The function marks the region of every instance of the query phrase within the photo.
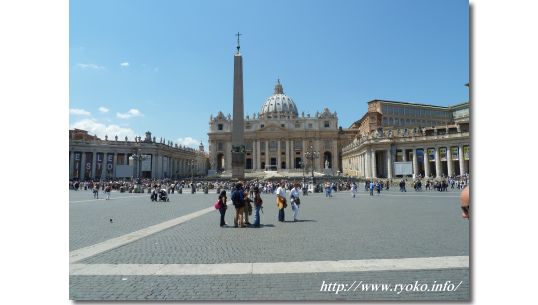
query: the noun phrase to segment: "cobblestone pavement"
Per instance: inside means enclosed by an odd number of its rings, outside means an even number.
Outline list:
[[[211,206],[217,198],[218,194],[170,194],[170,202],[163,202],[155,203],[150,201],[149,194],[135,194],[112,192],[110,200],[104,200],[105,196],[103,192],[99,192],[99,200],[94,200],[92,191],[69,191],[70,201],[70,251],[95,244],[125,234]],[[108,221],[112,218],[113,222]]]
[[[428,257],[469,255],[469,223],[460,217],[458,192],[400,192],[392,190],[372,197],[361,191],[356,199],[351,197],[349,192],[340,192],[330,199],[318,193],[303,198],[298,222],[279,223],[273,195],[262,194],[264,205],[261,228],[236,229],[232,227],[220,228],[218,211],[214,211],[160,232],[78,262],[85,264],[194,264],[265,262],[283,262]],[[376,299],[439,299],[462,300],[469,298],[469,268],[460,269],[291,274],[179,276],[70,276],[70,298],[80,300],[101,300],[126,299],[130,300],[159,299],[297,300]],[[217,194],[171,194],[171,203],[152,204],[146,196],[99,202],[80,202],[80,193],[72,192],[70,199],[70,250],[76,249],[212,206]],[[384,292],[339,293],[319,292],[322,280],[329,281],[353,281],[358,280],[387,284],[442,281],[463,282],[456,292],[404,292],[399,294]],[[226,223],[233,224],[234,208],[230,207],[226,215]],[[113,211],[118,219],[111,226],[107,221]],[[288,207],[285,218],[290,221],[291,211]]]

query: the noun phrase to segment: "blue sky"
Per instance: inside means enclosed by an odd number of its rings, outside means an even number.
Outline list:
[[[272,95],[277,76],[281,80],[285,93],[295,101],[299,111],[312,114],[326,107],[338,113],[340,126],[346,128],[365,113],[369,99],[385,99],[447,106],[468,100],[468,89],[464,86],[469,80],[469,43],[468,2],[459,0],[419,0],[255,1],[228,1],[118,0],[112,1],[70,1],[69,65],[70,73],[70,128],[78,127],[102,137],[143,135],[148,129],[157,137],[196,147],[201,140],[207,148],[208,117],[220,110],[225,114],[232,113],[233,57],[236,45],[235,33],[241,32],[241,51],[243,55],[245,114],[258,112],[265,99]]]

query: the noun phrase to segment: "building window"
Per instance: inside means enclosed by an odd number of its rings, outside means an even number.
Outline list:
[[[246,129],[251,129],[251,125],[249,124],[247,124],[246,127]]]
[[[308,126],[309,129],[313,128],[312,127],[312,123],[309,123]]]
[[[330,122],[328,121],[324,121],[324,127],[326,128],[330,127]]]
[[[270,150],[273,151],[277,149],[277,142],[275,141],[270,141],[269,146]]]
[[[301,124],[299,123],[295,123],[295,128],[297,128],[297,129],[301,127]]]
[[[223,124],[218,124],[218,130],[223,130]]]
[[[264,124],[262,124],[261,123],[260,128],[264,128]]]
[[[301,146],[303,146],[303,142],[300,140],[294,140],[293,142],[293,146],[295,150],[300,150],[304,147]]]
[[[285,128],[285,124],[281,124],[281,127],[284,128]]]
[[[222,142],[218,142],[217,145],[217,150],[219,151],[223,151],[223,143]]]

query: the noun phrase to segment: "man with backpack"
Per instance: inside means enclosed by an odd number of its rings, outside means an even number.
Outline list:
[[[232,192],[232,197],[231,195],[232,202],[236,210],[236,214],[234,220],[234,227],[241,227],[241,228],[245,227],[244,221],[243,216],[244,218],[244,208],[245,204],[244,199],[244,191],[241,183],[240,182],[236,184],[235,188]]]

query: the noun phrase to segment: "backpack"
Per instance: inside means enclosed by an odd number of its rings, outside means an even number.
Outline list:
[[[221,207],[221,199],[219,199],[215,202],[214,207],[215,209],[219,210]]]
[[[232,202],[235,207],[239,207],[242,206],[244,201],[243,196],[243,191],[240,189],[235,189],[232,193],[231,200],[232,198]]]

